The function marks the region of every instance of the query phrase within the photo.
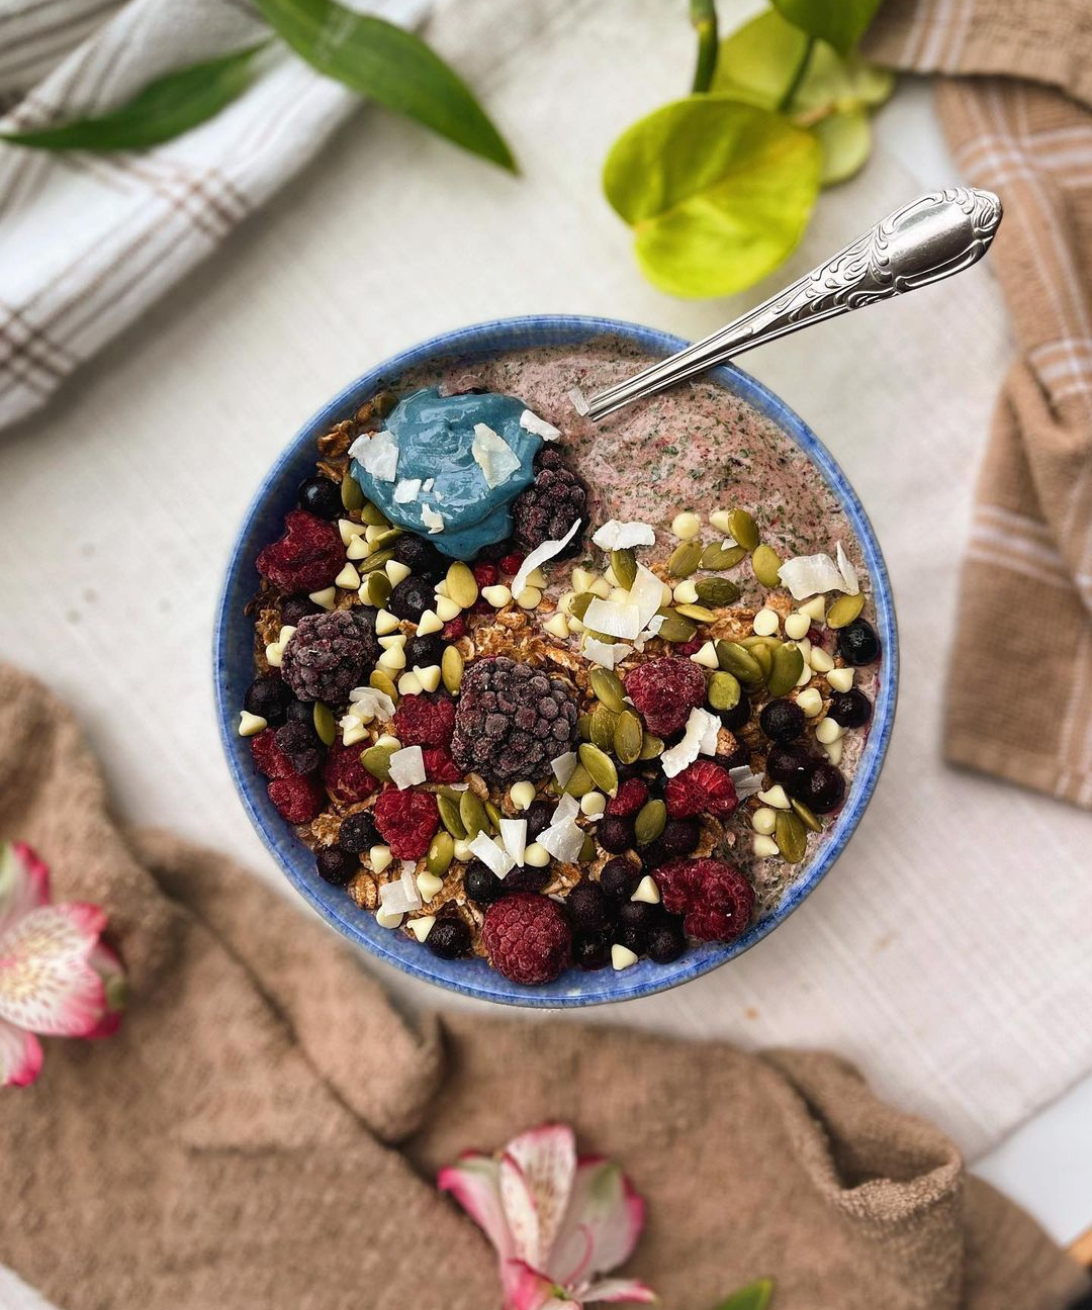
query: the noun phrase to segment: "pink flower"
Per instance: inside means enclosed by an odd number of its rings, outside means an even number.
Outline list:
[[[49,870],[29,846],[19,843],[0,843],[0,1086],[27,1086],[39,1076],[44,1056],[36,1034],[93,1038],[108,1035],[118,1028],[125,991],[122,964],[114,952],[100,940],[107,918],[99,907],[86,903],[49,904]]]
[[[644,1224],[645,1204],[617,1165],[600,1157],[576,1157],[574,1132],[566,1125],[544,1125],[515,1137],[497,1158],[470,1151],[439,1174],[439,1188],[450,1191],[497,1248],[505,1297],[503,1310],[579,1310],[588,1302],[655,1302],[655,1294],[641,1281],[598,1277],[622,1264],[632,1253]]]

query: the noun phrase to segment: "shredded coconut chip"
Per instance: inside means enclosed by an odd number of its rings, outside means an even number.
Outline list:
[[[638,521],[627,521],[610,520],[598,529],[592,538],[594,544],[606,551],[655,544],[655,534],[651,525]]]
[[[350,456],[358,461],[362,467],[378,481],[392,482],[395,480],[399,451],[397,439],[391,431],[385,429],[369,437],[365,435],[357,438],[349,449]]]
[[[762,775],[754,773],[746,764],[729,769],[729,777],[732,782],[738,797],[742,800],[763,790],[763,780]]]
[[[636,604],[607,600],[595,597],[588,606],[583,621],[585,626],[603,634],[620,638],[635,639],[642,629],[641,612]]]
[[[843,580],[843,590],[850,595],[858,595],[860,590],[857,571],[845,552],[840,541],[836,545],[837,565]]]
[[[484,832],[479,832],[472,841],[468,844],[469,848],[498,878],[503,879],[515,864],[513,857]]]
[[[428,529],[430,534],[441,533],[444,529],[445,525],[445,521],[442,516],[427,504],[423,503],[421,509],[421,516],[422,522]]]
[[[778,576],[796,600],[802,600],[817,594],[837,590],[845,590],[845,578],[832,558],[824,553],[810,556],[798,556],[781,563]]]
[[[564,537],[560,539],[546,541],[529,553],[511,585],[512,596],[519,596],[526,586],[531,573],[565,548],[574,537],[582,521],[578,519],[572,525]]]
[[[422,784],[426,781],[426,772],[423,760],[423,750],[418,744],[395,751],[390,757],[389,764],[390,777],[401,791],[410,786]]]
[[[663,771],[667,777],[674,777],[695,761],[700,754],[715,755],[720,722],[717,717],[700,708],[693,708],[690,713],[682,739],[673,747],[663,752],[660,758]]]
[[[609,669],[613,669],[615,665],[625,659],[633,651],[633,647],[623,643],[608,643],[591,636],[585,636],[582,648],[583,653],[588,660]]]
[[[403,479],[396,484],[393,494],[393,500],[397,503],[407,503],[414,500],[421,489],[422,483],[420,479]]]
[[[501,818],[500,823],[500,834],[506,851],[518,866],[523,867],[527,841],[527,819],[519,819]]]
[[[566,786],[577,766],[578,758],[575,752],[567,752],[551,761],[551,768],[558,783],[562,787]]]
[[[522,428],[540,437],[545,441],[555,441],[559,439],[561,434],[559,429],[528,409],[522,412],[519,422]]]
[[[484,423],[477,423],[474,427],[474,435],[472,443],[472,454],[481,469],[488,487],[495,488],[508,480],[520,467],[520,459],[501,435]]]

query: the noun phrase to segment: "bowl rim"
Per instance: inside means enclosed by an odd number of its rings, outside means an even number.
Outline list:
[[[706,375],[753,406],[782,430],[816,466],[846,514],[866,560],[884,653],[872,723],[849,793],[832,832],[774,910],[734,942],[692,948],[670,966],[654,965],[646,960],[626,971],[601,970],[585,973],[572,967],[553,983],[530,988],[513,983],[483,961],[442,961],[401,933],[379,928],[372,914],[357,907],[343,890],[319,879],[309,852],[272,806],[252,762],[247,742],[235,729],[241,701],[228,686],[242,606],[256,591],[255,550],[250,538],[259,517],[277,495],[286,476],[322,431],[349,415],[386,379],[451,356],[482,356],[522,349],[578,344],[612,334],[654,356],[671,354],[689,344],[672,334],[622,320],[583,315],[543,314],[491,320],[440,333],[390,356],[344,386],[303,423],[259,483],[235,535],[216,610],[213,637],[213,675],[219,734],[235,789],[257,833],[295,889],[342,936],[413,977],[475,999],[528,1008],[561,1009],[637,999],[679,986],[724,965],[767,937],[797,909],[830,871],[858,826],[877,785],[891,737],[899,684],[898,630],[890,578],[875,532],[859,498],[829,450],[796,413],[760,381],[731,364],[719,367]]]

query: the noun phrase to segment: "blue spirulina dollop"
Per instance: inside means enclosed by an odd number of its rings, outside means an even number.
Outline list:
[[[445,555],[464,560],[473,558],[483,547],[505,540],[512,532],[511,501],[534,480],[534,457],[542,445],[542,438],[520,427],[520,417],[528,406],[518,398],[496,393],[442,395],[435,389],[422,389],[401,400],[384,422],[398,443],[398,458],[395,476],[391,481],[377,479],[354,458],[350,470],[367,498],[379,507],[391,523],[425,536]],[[490,487],[472,452],[476,424],[484,424],[502,437],[519,461],[519,467],[495,487]],[[393,498],[399,482],[433,479],[431,491],[420,490],[413,499],[400,503]],[[421,516],[425,506],[444,517],[444,530],[432,533]]]

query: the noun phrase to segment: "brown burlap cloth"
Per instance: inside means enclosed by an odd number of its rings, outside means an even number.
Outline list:
[[[1006,215],[990,259],[1010,307],[1019,350],[996,411],[982,474],[966,563],[948,700],[946,751],[950,759],[1092,808],[1092,2],[1079,0],[887,0],[866,41],[869,57],[894,67],[939,74],[939,111],[957,162],[966,179],[1002,195]]]
[[[1059,1310],[1085,1287],[1085,1275],[1019,1209],[964,1171],[956,1147],[935,1128],[878,1102],[852,1068],[831,1055],[780,1051],[752,1057],[723,1044],[691,1044],[633,1032],[452,1015],[410,1026],[330,932],[224,858],[161,832],[120,832],[109,817],[103,781],[71,714],[36,682],[0,664],[0,838],[26,839],[52,864],[56,899],[89,899],[105,906],[130,974],[134,998],[120,1034],[101,1042],[47,1040],[44,1072],[31,1088],[0,1093],[0,1260],[67,1310],[488,1310],[501,1302],[493,1254],[476,1228],[432,1185],[436,1170],[470,1146],[495,1149],[518,1131],[550,1118],[574,1124],[582,1147],[619,1159],[649,1203],[649,1225],[632,1264],[674,1310],[709,1310],[725,1292],[759,1275],[777,1279],[775,1310]]]

